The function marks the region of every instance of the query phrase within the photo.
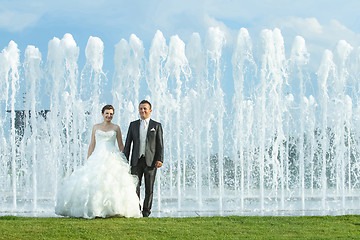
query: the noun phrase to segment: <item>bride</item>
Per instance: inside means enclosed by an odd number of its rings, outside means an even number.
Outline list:
[[[122,152],[124,147],[121,136],[121,131],[119,126],[111,122],[114,112],[114,108],[110,105],[105,105],[102,110],[103,122],[93,126],[91,141],[88,153],[88,159],[84,165],[76,170],[67,178],[63,182],[58,191],[55,212],[57,215],[76,217],[89,218],[102,217],[102,218],[115,216],[120,217],[140,217],[139,199],[136,193],[137,178],[130,174],[130,169],[125,156]]]

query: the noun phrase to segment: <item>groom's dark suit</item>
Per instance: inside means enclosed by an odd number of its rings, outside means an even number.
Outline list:
[[[137,193],[140,199],[140,186],[143,174],[145,179],[145,197],[143,205],[143,214],[146,215],[150,214],[152,204],[153,192],[153,188],[156,174],[156,170],[155,163],[158,161],[163,162],[163,133],[161,124],[157,122],[150,119],[146,136],[145,153],[144,157],[139,156],[140,148],[140,120],[138,120],[131,122],[128,131],[124,149],[124,153],[127,159],[129,160],[131,145],[132,145],[131,159],[130,163],[131,167],[131,173],[139,177],[139,182],[137,188]]]

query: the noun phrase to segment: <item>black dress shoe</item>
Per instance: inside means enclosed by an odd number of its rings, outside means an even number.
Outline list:
[[[143,213],[143,217],[149,217],[150,213],[150,212],[145,211],[147,212],[143,211],[142,215]]]

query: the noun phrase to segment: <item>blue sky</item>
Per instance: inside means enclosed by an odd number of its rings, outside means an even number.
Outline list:
[[[203,37],[209,26],[218,25],[229,31],[237,32],[241,27],[247,28],[253,39],[257,37],[261,29],[277,27],[281,29],[285,39],[288,37],[292,42],[293,35],[300,35],[304,37],[308,44],[320,45],[325,48],[333,48],[338,40],[344,39],[353,45],[359,44],[360,17],[358,13],[360,2],[356,0],[330,0],[300,0],[291,1],[285,0],[256,0],[252,1],[236,0],[183,0],[179,1],[157,0],[133,0],[129,1],[119,0],[66,0],[60,1],[38,0],[1,0],[0,5],[0,19],[1,47],[5,47],[11,39],[19,45],[20,50],[24,50],[27,45],[35,45],[43,52],[47,50],[47,43],[54,37],[62,38],[65,33],[71,33],[80,47],[80,51],[84,52],[89,36],[96,36],[102,38],[106,49],[113,51],[114,45],[123,38],[128,39],[133,32],[144,42],[145,47],[149,46],[156,30],[161,30],[167,39],[172,35],[177,34],[186,42],[192,32],[199,32]]]
[[[256,42],[262,29],[268,28],[272,29],[276,27],[281,29],[288,55],[295,36],[299,35],[304,37],[309,51],[313,60],[315,70],[325,49],[333,49],[338,41],[343,39],[355,47],[360,46],[360,20],[358,12],[360,5],[358,0],[257,0],[250,1],[238,0],[183,0],[179,1],[159,0],[133,0],[129,1],[119,0],[64,0],[60,1],[42,0],[0,0],[0,48],[5,48],[11,39],[17,43],[22,55],[28,45],[33,45],[41,51],[44,62],[46,59],[48,42],[54,37],[62,38],[65,33],[71,33],[80,48],[79,68],[81,71],[85,61],[85,47],[90,36],[100,37],[104,43],[104,71],[111,80],[113,69],[114,47],[122,38],[128,40],[133,33],[142,40],[147,54],[153,37],[157,30],[161,30],[167,40],[173,35],[177,34],[186,43],[193,32],[199,32],[204,39],[209,27],[216,26],[221,28],[226,34],[228,45],[232,45],[239,29],[243,27],[247,28],[252,38]]]

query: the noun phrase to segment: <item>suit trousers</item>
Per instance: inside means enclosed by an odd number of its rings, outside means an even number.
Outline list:
[[[146,164],[145,157],[141,157],[139,160],[137,165],[131,167],[131,174],[138,176],[139,180],[137,185],[136,192],[140,200],[140,188],[142,180],[143,175],[144,176],[145,184],[145,198],[143,204],[143,210],[142,208],[143,213],[151,214],[151,210],[153,198],[153,191],[156,173],[157,169],[154,165],[154,167],[148,167]]]

